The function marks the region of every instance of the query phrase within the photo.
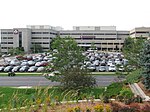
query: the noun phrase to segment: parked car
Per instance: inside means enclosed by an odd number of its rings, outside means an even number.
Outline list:
[[[14,68],[13,66],[12,72],[18,72],[21,67],[22,66],[15,66]]]
[[[23,60],[21,63],[21,66],[27,66],[28,65],[28,61],[27,60]]]
[[[31,61],[28,61],[28,65],[31,66],[35,65],[35,62],[33,60],[29,60]]]
[[[5,66],[4,72],[11,72],[11,71],[13,68],[13,66],[7,66],[6,68]]]
[[[106,70],[106,66],[100,66],[99,69],[100,72],[105,72]]]
[[[45,70],[45,68],[43,67],[38,67],[37,70],[37,72],[41,72]]]
[[[20,61],[16,59],[15,59],[11,61],[10,64],[11,66],[15,66],[20,65]]]
[[[0,66],[0,72],[3,72],[5,67],[4,66]]]
[[[37,67],[35,66],[31,66],[28,70],[28,72],[35,72],[37,69]]]
[[[93,72],[97,69],[96,68],[94,65],[91,65],[86,68]]]
[[[108,71],[116,71],[116,69],[115,65],[112,65],[108,67]]]
[[[29,66],[23,66],[18,70],[21,72],[27,72],[29,68]]]

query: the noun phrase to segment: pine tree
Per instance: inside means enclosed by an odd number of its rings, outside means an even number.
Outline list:
[[[143,83],[144,84],[146,89],[150,90],[150,41],[146,41],[148,42],[145,42],[144,47],[140,55],[140,64],[142,68]]]

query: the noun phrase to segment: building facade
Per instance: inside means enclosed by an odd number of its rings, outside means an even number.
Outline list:
[[[135,31],[117,31],[115,26],[75,26],[74,25],[73,30],[64,30],[60,27],[54,27],[46,25],[47,26],[40,25],[32,26],[27,26],[27,28],[21,28],[5,29],[1,29],[1,52],[3,53],[7,53],[9,50],[10,49],[18,47],[23,47],[26,53],[32,52],[31,51],[31,47],[37,44],[42,46],[43,51],[47,51],[51,48],[50,47],[51,40],[57,36],[64,37],[69,36],[75,39],[79,46],[81,46],[87,48],[91,47],[92,43],[93,44],[100,50],[105,51],[110,51],[121,50],[122,47],[124,43],[125,38],[129,37],[131,33],[131,36],[135,35],[132,33]]]
[[[150,39],[150,27],[139,27],[132,29],[130,32],[130,36],[133,38],[137,38],[138,39],[140,37],[147,39]]]

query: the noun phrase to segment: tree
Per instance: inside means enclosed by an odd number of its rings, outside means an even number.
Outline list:
[[[139,63],[140,53],[143,47],[143,45],[145,41],[146,40],[141,37],[137,38],[139,39],[133,39],[135,38],[128,37],[127,39],[126,37],[123,47],[123,52],[125,56],[125,58],[126,58],[129,60],[129,64],[136,67],[137,68],[141,67],[139,65]]]
[[[33,44],[31,48],[32,52],[35,53],[41,53],[42,51],[42,46],[39,44]]]
[[[53,55],[53,57],[55,57],[52,63],[53,63],[53,66],[49,66],[53,68],[52,69],[60,71],[61,75],[57,75],[58,78],[57,78],[64,90],[65,89],[74,89],[76,90],[85,88],[89,87],[93,87],[96,83],[95,78],[92,77],[89,72],[85,69],[81,69],[81,67],[83,64],[85,58],[82,54],[82,50],[78,45],[73,38],[69,37],[62,38],[60,37],[56,37],[53,42],[52,45],[52,49],[56,49],[57,53],[56,51]]]
[[[24,52],[24,48],[22,47],[17,47],[15,48],[9,49],[8,53],[12,54],[10,55],[16,55],[25,53]]]
[[[140,64],[142,68],[143,83],[144,84],[146,89],[150,90],[150,40],[146,42],[145,41],[144,47],[141,53],[140,54]]]

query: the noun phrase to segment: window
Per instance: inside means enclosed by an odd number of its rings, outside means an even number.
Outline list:
[[[8,42],[8,44],[13,44],[13,42]]]
[[[13,34],[13,32],[8,32],[8,34]]]
[[[136,33],[148,33],[150,32],[144,31],[136,31]]]
[[[7,42],[1,42],[1,44],[7,44]]]
[[[7,37],[2,37],[2,39],[7,39]]]
[[[114,45],[119,45],[119,43],[114,43]]]
[[[7,34],[7,32],[1,32],[1,34]]]
[[[70,35],[70,33],[60,33],[60,35]]]
[[[105,38],[95,38],[95,40],[105,40]]]
[[[43,34],[49,34],[49,32],[43,32]]]
[[[0,47],[3,49],[7,49],[7,47]]]
[[[57,33],[51,32],[50,33],[50,34],[57,35]]]
[[[117,35],[114,33],[105,33],[105,35]]]
[[[116,40],[116,38],[105,38],[105,40]]]
[[[13,39],[13,37],[8,37],[8,39]]]
[[[117,38],[117,40],[122,40],[122,38]]]
[[[43,37],[43,39],[49,39],[49,37]]]
[[[47,42],[43,42],[43,44],[50,44]]]
[[[47,47],[43,47],[43,49],[50,49]]]
[[[32,32],[32,34],[42,34],[42,32]]]
[[[81,33],[71,33],[71,35],[81,35]]]
[[[40,37],[32,37],[32,39],[43,39]]]

